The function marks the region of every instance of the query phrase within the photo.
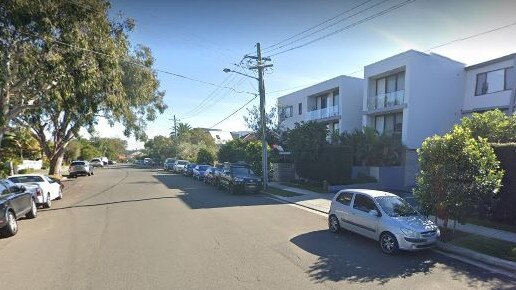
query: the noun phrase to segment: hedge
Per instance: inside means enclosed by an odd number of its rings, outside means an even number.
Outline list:
[[[499,161],[501,167],[505,172],[502,182],[502,186],[497,196],[498,198],[493,209],[493,217],[495,220],[508,222],[516,226],[516,143],[506,143],[504,144],[491,144]]]
[[[321,182],[325,180],[334,185],[343,184],[349,182],[352,175],[353,157],[352,148],[345,146],[330,146],[330,145],[322,148],[317,152],[315,158],[313,158],[302,160],[295,160],[296,170],[297,174],[301,177],[313,181],[317,181]]]

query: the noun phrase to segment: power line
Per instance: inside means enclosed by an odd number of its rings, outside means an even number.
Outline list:
[[[363,19],[362,19],[344,27],[307,42],[300,45],[296,46],[290,48],[271,55],[269,57],[275,56],[281,54],[306,46],[324,39],[344,31],[352,28],[358,25],[363,23],[374,19],[390,12],[398,9],[404,6],[416,1],[417,0],[407,0],[383,10]]]
[[[172,72],[162,69],[155,68],[151,68],[139,63],[129,60],[114,56],[101,52],[90,49],[80,47],[64,42],[54,39],[49,40],[53,42],[70,47],[71,48],[88,52],[109,57],[131,64],[142,67],[147,69],[152,70],[166,74],[196,82],[233,91],[236,93],[244,93],[253,95],[256,94],[251,92],[245,91],[238,91],[233,88],[226,86],[220,86],[214,83],[207,81],[197,79],[180,74]],[[19,33],[32,36],[44,40],[41,36],[35,34],[24,32],[19,31]]]
[[[264,48],[264,51],[290,40],[305,33],[323,25],[334,20],[343,15],[372,1],[374,0],[368,0],[356,6],[355,6],[340,13],[333,17],[323,21],[316,25],[308,28],[281,41],[275,43],[271,45]]]
[[[508,28],[512,26],[516,26],[516,21],[511,23],[490,29],[482,32],[459,38],[440,44],[434,46],[425,50],[422,51],[427,53],[435,49],[450,45],[459,42],[467,40],[474,38],[504,29]],[[269,92],[268,94],[269,94],[296,89],[302,87],[308,87],[319,83],[321,82],[315,82],[315,83],[304,85],[296,86]],[[353,72],[348,73],[345,75],[351,75],[364,71],[364,69],[360,69]]]
[[[346,17],[326,26],[312,32],[299,38],[282,45],[276,47],[268,50],[266,53],[269,53],[273,51],[279,50],[290,45],[305,39],[311,36],[320,32],[328,29],[342,22],[362,13],[379,6],[391,0],[383,0],[366,8],[359,11]],[[370,1],[368,1],[351,9],[349,11],[353,10],[358,7],[362,6],[362,5],[367,3]]]
[[[255,96],[249,100],[244,105],[240,107],[235,111],[234,112],[227,116],[223,119],[212,126],[208,128],[211,129],[225,121],[234,115],[242,109],[248,105],[254,100],[258,97],[260,96],[258,95]]]

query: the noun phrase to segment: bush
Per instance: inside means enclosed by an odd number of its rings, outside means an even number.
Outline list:
[[[351,179],[352,174],[353,156],[351,148],[343,146],[334,146],[328,145],[323,147],[316,153],[310,154],[315,157],[315,161],[311,158],[299,158],[295,160],[296,173],[301,177],[312,181],[321,182],[325,180],[332,184],[347,184]],[[308,156],[307,153],[301,156]]]
[[[493,219],[500,221],[507,222],[516,226],[516,213],[515,209],[516,201],[516,143],[508,143],[506,144],[491,144],[497,157],[500,162],[500,166],[505,172],[502,182],[502,186],[496,197],[497,197],[493,211]]]
[[[462,222],[468,210],[480,201],[494,196],[495,192],[500,188],[503,172],[500,168],[499,163],[493,150],[485,138],[473,138],[469,129],[455,126],[451,132],[443,136],[435,136],[427,138],[418,151],[421,171],[416,180],[417,184],[414,190],[414,195],[421,205],[422,211],[426,214],[434,214],[445,221],[445,228],[449,217]]]
[[[31,168],[27,168],[29,169],[22,169],[18,170],[17,174],[24,174],[33,173],[35,170]]]
[[[199,164],[206,164],[213,165],[213,164],[215,160],[215,154],[205,148],[202,148],[198,151],[197,156],[196,163]]]

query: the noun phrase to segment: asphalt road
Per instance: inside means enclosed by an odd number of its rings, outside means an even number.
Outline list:
[[[63,200],[54,202],[52,209],[40,211],[36,220],[19,220],[20,229],[17,236],[0,240],[0,289],[275,289],[350,288],[417,289],[516,288],[516,282],[480,269],[432,252],[408,253],[392,256],[382,255],[375,242],[350,233],[332,234],[326,230],[326,218],[264,196],[235,196],[219,191],[193,179],[148,169],[118,168],[96,170],[95,176],[67,181]]]

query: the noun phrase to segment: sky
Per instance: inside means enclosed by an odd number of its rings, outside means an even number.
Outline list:
[[[268,108],[275,106],[278,97],[340,75],[363,77],[362,67],[410,49],[437,53],[470,65],[516,52],[516,1],[510,0],[416,0],[370,20],[358,23],[388,8],[403,4],[406,0],[270,0],[253,1],[243,0],[188,0],[176,1],[145,0],[112,0],[111,16],[121,15],[135,20],[136,28],[130,35],[131,43],[149,46],[156,60],[155,68],[206,82],[233,88],[235,90],[224,89],[158,72],[161,87],[166,93],[164,99],[169,108],[153,122],[147,123],[147,136],[169,135],[173,126],[172,116],[195,127],[212,127],[249,101],[254,96],[245,92],[257,92],[257,81],[233,73],[225,74],[222,69],[229,68],[253,75],[255,71],[245,70],[234,65],[240,62],[245,54],[256,54],[256,42],[261,42],[264,56],[270,56],[273,68],[265,74],[266,102]],[[111,128],[105,120],[100,120],[96,130],[99,137],[120,137],[128,140],[128,149],[143,149],[143,143],[123,136],[123,129],[119,124]],[[248,112],[244,108],[214,128],[230,131],[247,130],[243,117]],[[294,38],[280,44],[287,46],[273,51],[271,46],[334,17],[338,17],[308,32],[314,33],[297,42],[289,44]],[[509,24],[514,25],[428,51],[433,47]],[[338,30],[342,31],[308,45],[276,55],[272,55]],[[245,108],[260,104],[258,97]],[[328,30],[316,31],[333,24]],[[355,6],[360,7],[343,14]]]

